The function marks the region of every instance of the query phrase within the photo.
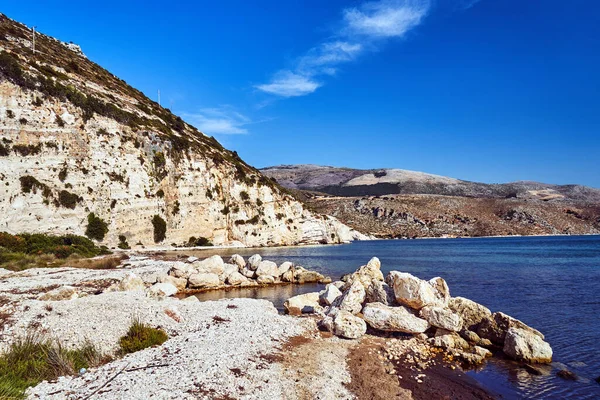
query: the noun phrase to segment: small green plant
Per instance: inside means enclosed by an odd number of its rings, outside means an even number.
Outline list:
[[[204,237],[201,237],[197,238],[192,236],[185,245],[186,247],[209,246],[213,246],[213,243],[208,239]]]
[[[172,213],[174,215],[175,215],[179,214],[180,210],[180,202],[177,200],[174,205],[174,207]]]
[[[250,196],[249,195],[246,191],[242,191],[240,194],[240,198],[244,201],[249,200]]]
[[[60,127],[64,127],[65,125],[65,123],[63,119],[58,115],[56,115],[55,121],[58,126]]]
[[[38,98],[37,95],[32,103],[32,105],[37,106],[35,107],[39,107],[43,105],[43,101],[42,101],[39,96]]]
[[[152,218],[152,223],[154,231],[154,241],[155,243],[159,243],[163,241],[166,237],[166,230],[167,228],[166,221],[158,215],[154,215],[153,220]]]
[[[118,248],[123,249],[129,249],[131,248],[127,241],[126,237],[123,235],[119,235],[119,242],[117,246]]]
[[[126,335],[120,338],[119,342],[121,354],[127,354],[135,352],[154,346],[161,345],[168,339],[168,335],[161,329],[153,328],[142,322],[136,317],[132,322],[132,323]]]
[[[259,207],[263,205],[263,203],[261,199],[259,198],[257,198],[256,203],[258,207],[259,205]]]
[[[230,212],[231,211],[229,206],[227,204],[221,211],[222,214],[224,215],[228,215]]]
[[[40,153],[42,149],[41,144],[33,145],[22,145],[18,144],[13,146],[13,151],[14,151],[22,156],[26,156],[35,155]]]
[[[8,118],[13,119],[15,116],[14,112],[11,110],[6,110],[7,119]]]
[[[29,121],[25,118],[21,118],[20,117],[19,122],[22,125],[26,125],[28,122]]]
[[[60,181],[63,182],[64,182],[68,174],[68,170],[66,164],[61,170],[58,175]]]
[[[98,241],[102,241],[108,231],[108,224],[103,220],[99,217],[98,217],[93,213],[88,214],[88,225],[85,232],[85,235],[90,238]]]
[[[165,198],[164,197],[165,194],[163,189],[159,189],[156,193],[156,196],[161,198]]]

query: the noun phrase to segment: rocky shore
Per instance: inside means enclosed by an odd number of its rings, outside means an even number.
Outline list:
[[[254,255],[247,260],[235,255],[226,262],[217,255],[204,260],[168,261],[132,256],[116,269],[98,270],[75,268],[32,269],[20,272],[0,271],[0,351],[4,352],[16,340],[34,332],[44,337],[57,338],[68,349],[92,342],[101,353],[114,358],[106,364],[75,375],[41,383],[27,390],[27,398],[62,399],[102,398],[215,399],[247,398],[300,399],[352,399],[374,398],[425,399],[441,397],[451,392],[455,398],[489,399],[494,397],[463,374],[460,365],[479,363],[501,348],[511,357],[528,362],[548,362],[552,354],[541,333],[502,313],[492,313],[483,306],[466,299],[451,297],[447,286],[441,278],[424,281],[407,274],[392,272],[384,280],[377,258],[336,283],[320,274],[289,263],[278,265]],[[231,287],[300,283],[319,282],[327,284],[323,291],[290,298],[285,306],[289,313],[303,316],[281,315],[269,301],[251,299],[235,299],[201,302],[193,296],[179,298],[174,295],[206,290],[225,290]],[[133,318],[165,331],[169,338],[164,344],[123,356],[118,354],[118,340],[126,333]]]
[[[374,258],[353,273],[346,275],[340,280],[327,285],[323,291],[292,297],[284,304],[289,314],[312,313],[320,315],[319,328],[337,336],[349,339],[358,339],[366,333],[368,328],[376,332],[393,332],[409,334],[426,341],[429,345],[446,350],[453,357],[470,364],[479,364],[492,355],[492,351],[499,349],[509,358],[528,363],[550,363],[552,359],[552,349],[541,332],[512,317],[501,312],[492,313],[487,307],[462,297],[451,297],[449,287],[443,278],[435,277],[426,281],[407,273],[391,271],[384,280],[379,259]]]

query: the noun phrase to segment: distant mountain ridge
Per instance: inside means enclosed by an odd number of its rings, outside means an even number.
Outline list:
[[[277,180],[279,184],[290,189],[310,190],[336,196],[350,197],[355,196],[376,196],[398,194],[424,194],[482,198],[507,198],[534,199],[546,201],[555,200],[565,200],[600,203],[600,189],[579,185],[557,185],[526,181],[497,184],[490,184],[466,181],[422,172],[398,169],[373,169],[367,170],[306,164],[304,165],[281,165],[261,169],[262,173]]]

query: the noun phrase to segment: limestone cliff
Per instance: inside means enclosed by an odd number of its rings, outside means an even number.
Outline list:
[[[108,230],[101,243],[114,247],[122,235],[130,245],[166,245],[187,243],[191,237],[207,239],[215,244],[242,243],[248,246],[286,245],[316,243],[337,243],[361,236],[333,218],[312,214],[281,187],[223,147],[214,139],[205,135],[85,57],[77,45],[63,43],[46,35],[36,34],[36,53],[32,51],[31,30],[0,13],[0,230],[11,233],[36,232],[85,234],[90,213],[106,222]],[[166,223],[165,238],[161,233]]]

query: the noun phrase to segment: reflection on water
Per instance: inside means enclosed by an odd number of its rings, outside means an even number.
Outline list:
[[[277,262],[290,261],[318,271],[335,279],[346,273],[354,271],[374,256],[380,257],[384,274],[391,270],[400,270],[427,279],[440,275],[448,282],[452,295],[470,298],[487,306],[493,311],[503,311],[542,331],[554,350],[554,368],[550,371],[533,372],[511,361],[495,359],[488,362],[485,368],[468,373],[506,398],[539,398],[600,399],[600,385],[593,380],[600,375],[600,296],[600,236],[580,236],[576,237],[556,237],[449,239],[356,242],[350,245],[280,248],[183,251],[187,255],[202,257],[219,254],[225,257],[235,253],[248,256],[258,252],[264,258]],[[200,295],[202,299],[242,296],[264,298],[277,302],[279,306],[291,295],[317,290],[308,286],[280,286],[263,289],[245,289],[235,292],[214,292]],[[557,369],[567,367],[581,378],[575,382],[562,380],[556,376]]]
[[[280,285],[265,287],[239,288],[228,290],[218,290],[200,293],[195,295],[199,300],[204,301],[225,299],[232,298],[248,298],[263,299],[271,301],[280,312],[284,311],[283,303],[291,297],[310,292],[321,291],[326,285],[316,284],[290,285]]]

